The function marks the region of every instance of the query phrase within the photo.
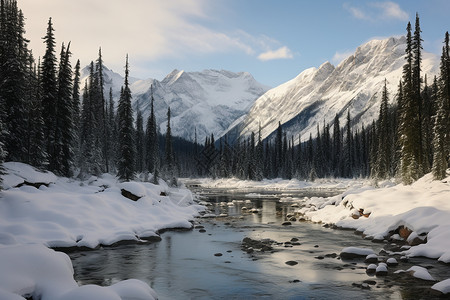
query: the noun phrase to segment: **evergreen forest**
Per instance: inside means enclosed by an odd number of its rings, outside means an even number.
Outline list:
[[[397,91],[388,91],[384,82],[378,119],[360,128],[352,127],[352,116],[348,113],[336,116],[333,122],[317,125],[317,134],[304,141],[294,136],[287,136],[280,122],[275,134],[263,140],[260,131],[230,142],[226,135],[216,140],[212,134],[203,141],[189,141],[172,136],[170,126],[171,110],[167,111],[167,126],[165,135],[160,134],[154,111],[154,103],[159,100],[151,96],[151,109],[148,119],[144,120],[140,111],[133,111],[129,77],[129,57],[124,58],[125,77],[119,98],[114,100],[112,91],[104,91],[102,48],[89,66],[90,73],[87,82],[80,82],[80,60],[71,66],[72,55],[69,42],[56,46],[53,21],[50,17],[42,37],[47,48],[40,58],[35,57],[25,36],[25,18],[15,0],[1,0],[0,23],[0,162],[15,161],[29,164],[39,169],[49,170],[60,176],[84,178],[105,173],[115,174],[122,180],[127,181],[140,178],[157,184],[159,177],[176,186],[177,178],[202,176],[221,177],[237,177],[241,179],[258,180],[277,177],[311,180],[324,177],[370,177],[377,181],[394,177],[409,185],[430,171],[436,180],[443,179],[449,166],[450,140],[450,64],[449,33],[444,34],[439,76],[428,78],[421,70],[423,52],[419,17],[417,13],[414,28],[408,23],[406,29],[405,63]]]

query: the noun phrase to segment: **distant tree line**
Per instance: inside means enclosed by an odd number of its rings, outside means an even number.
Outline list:
[[[403,72],[393,104],[389,104],[389,92],[384,81],[378,119],[367,126],[352,130],[352,120],[348,111],[345,125],[341,127],[338,114],[331,125],[324,123],[321,129],[318,124],[315,138],[310,135],[308,141],[294,140],[294,136],[287,137],[280,123],[273,139],[262,140],[260,130],[256,141],[255,132],[246,138],[240,137],[231,147],[226,136],[214,144],[219,153],[215,165],[207,170],[212,176],[227,177],[236,176],[243,179],[258,180],[277,177],[306,179],[313,180],[318,177],[370,177],[379,180],[395,177],[400,178],[403,183],[410,184],[431,170],[435,179],[443,179],[449,166],[450,140],[450,74],[449,33],[445,34],[440,66],[440,76],[433,78],[432,85],[428,84],[427,77],[421,73],[422,54],[422,43],[419,16],[416,14],[415,29],[413,33],[410,22],[407,26],[405,58],[406,62],[403,68]],[[209,148],[211,141],[206,140],[204,148]]]

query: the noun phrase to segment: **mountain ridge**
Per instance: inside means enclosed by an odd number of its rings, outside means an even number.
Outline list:
[[[268,87],[256,81],[249,72],[234,72],[223,70],[206,69],[198,72],[190,72],[174,69],[160,81],[152,78],[143,80],[131,77],[129,79],[132,96],[132,106],[135,113],[140,110],[143,115],[145,124],[150,112],[150,101],[152,92],[155,100],[154,108],[158,126],[161,133],[165,133],[167,124],[166,117],[168,107],[171,106],[171,126],[172,134],[193,141],[196,132],[198,142],[203,142],[206,136],[214,135],[218,136],[229,127],[231,123],[246,113],[256,99],[267,91]],[[120,90],[123,84],[123,77],[104,66],[103,70],[105,95],[108,95],[111,87],[114,100],[117,104],[120,94]],[[82,69],[81,82],[83,83],[89,75],[90,66]]]
[[[261,125],[262,138],[271,137],[280,122],[288,136],[294,136],[297,145],[299,135],[302,142],[306,141],[310,134],[315,137],[318,125],[322,128],[324,122],[331,125],[336,115],[340,117],[341,124],[345,124],[344,118],[348,110],[353,120],[353,126],[359,128],[364,124],[369,124],[378,117],[382,88],[386,79],[391,104],[393,102],[402,73],[406,41],[405,37],[391,37],[383,40],[372,40],[358,47],[353,54],[345,59],[335,67],[330,62],[325,62],[317,68],[313,67],[305,70],[289,81],[268,91],[255,101],[248,114],[241,118],[241,122],[235,122],[234,127],[230,128],[227,134],[231,140],[241,136],[248,136],[253,132],[257,133]],[[438,73],[438,57],[432,54],[423,52],[422,74],[434,75]]]

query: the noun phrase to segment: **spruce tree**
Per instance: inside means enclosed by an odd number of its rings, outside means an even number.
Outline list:
[[[403,95],[400,109],[401,111],[399,136],[399,140],[401,144],[401,174],[403,183],[410,184],[416,180],[421,176],[421,144],[419,112],[419,108],[417,105],[417,100],[415,96],[415,87],[413,75],[413,64],[414,60],[413,53],[413,44],[411,34],[411,24],[408,22],[407,29],[407,34],[406,38],[407,44],[405,50],[406,54],[405,58],[406,62],[403,69]]]
[[[28,158],[26,162],[38,168],[42,168],[47,165],[47,158],[45,148],[45,141],[43,132],[44,126],[44,122],[42,116],[41,94],[40,77],[41,79],[40,61],[37,66],[37,70],[35,72],[33,87],[30,91],[32,95],[29,100],[28,107],[28,149]]]
[[[388,99],[387,82],[385,78],[385,80],[383,88],[379,114],[377,125],[377,136],[378,138],[377,143],[378,147],[374,164],[372,167],[372,177],[376,179],[385,179],[389,177],[390,157],[390,148],[389,131],[388,108]]]
[[[171,114],[170,107],[168,107],[167,116],[167,126],[165,138],[165,176],[167,180],[171,186],[176,186],[178,185],[175,171],[175,162],[173,149],[171,129]],[[211,144],[214,145],[213,141]],[[212,138],[213,140],[213,135]]]
[[[117,142],[116,140],[117,134],[117,130],[115,114],[115,106],[112,92],[112,88],[110,88],[109,95],[109,100],[108,115],[107,113],[108,119],[108,127],[107,125],[108,131],[108,154],[107,152],[108,158],[109,166],[108,168],[110,172],[114,172],[116,167],[115,159],[116,157]]]
[[[147,121],[146,132],[146,164],[147,170],[153,174],[153,178],[152,181],[154,184],[158,184],[159,162],[159,145],[157,129],[156,120],[154,112],[154,100],[153,93],[151,93],[151,103],[150,114]]]
[[[145,157],[145,135],[143,125],[143,117],[141,112],[138,108],[136,122],[136,134],[135,138],[136,150],[136,171],[140,173],[144,171]]]
[[[333,137],[332,158],[332,167],[334,174],[335,178],[341,176],[340,167],[341,156],[342,146],[340,130],[340,124],[338,115],[336,114],[334,121],[333,128]]]
[[[446,117],[445,98],[439,97],[438,108],[435,118],[434,130],[433,145],[433,151],[434,149],[432,172],[435,180],[441,180],[446,177],[447,161],[446,136],[449,133],[446,131],[447,123]]]
[[[133,114],[131,104],[131,93],[128,79],[129,75],[128,54],[126,60],[123,92],[120,98],[119,102],[117,116],[118,114],[118,142],[119,144],[118,175],[121,180],[129,181],[134,178],[135,156],[135,150],[133,128]]]
[[[27,46],[28,41],[24,37],[24,17],[21,11],[17,7],[17,1],[11,1],[6,3],[2,3],[2,19],[0,63],[0,99],[3,103],[2,117],[5,128],[5,149],[7,153],[7,159],[17,161],[25,161],[27,155],[26,150],[27,122],[26,118],[27,114],[27,98],[26,91],[30,88],[27,84],[28,70],[28,64],[30,55]]]
[[[81,153],[80,137],[81,115],[80,87],[80,60],[77,61],[74,72],[73,86],[72,95],[72,111],[74,131],[74,141],[73,143],[75,162],[79,161]]]
[[[67,47],[67,49],[62,45],[60,62],[58,76],[57,94],[56,103],[56,110],[54,134],[54,143],[53,147],[54,151],[54,155],[49,157],[49,168],[59,174],[65,176],[70,176],[73,164],[74,155],[73,146],[75,134],[74,135],[73,112],[73,105],[72,93],[73,89],[72,80],[72,71],[70,63],[70,42]]]
[[[44,135],[46,139],[46,152],[48,156],[49,164],[54,164],[49,167],[51,171],[55,164],[55,134],[57,109],[57,92],[58,88],[57,77],[57,61],[55,53],[55,40],[52,19],[49,18],[46,36],[43,39],[46,46],[46,50],[42,62],[41,90],[42,94],[42,115],[44,122]]]

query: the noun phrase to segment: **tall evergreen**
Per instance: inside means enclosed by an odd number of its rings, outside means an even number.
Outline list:
[[[100,135],[98,144],[101,148],[103,158],[104,170],[105,172],[109,172],[109,158],[108,151],[109,147],[108,138],[109,133],[107,123],[108,125],[107,116],[108,107],[104,95],[104,85],[103,68],[103,64],[102,53],[101,48],[99,48],[98,57],[96,64],[96,79],[98,95],[97,104],[97,117],[98,123],[100,130],[98,130],[99,135]]]
[[[423,113],[421,87],[422,80],[421,75],[422,49],[423,51],[422,44],[420,22],[418,13],[416,13],[415,28],[412,43],[412,51],[413,55],[412,72],[411,76],[412,78],[412,86],[413,90],[412,95],[417,116],[415,123],[416,129],[418,130],[415,134],[415,144],[418,149],[417,157],[420,170],[419,176],[421,176],[428,170],[425,165],[424,162],[425,157],[424,156],[423,133],[422,126]]]
[[[408,22],[406,40],[407,44],[405,50],[406,54],[405,58],[406,62],[403,69],[403,95],[400,109],[401,111],[399,136],[399,140],[401,144],[401,174],[403,183],[410,184],[419,178],[422,173],[420,168],[422,168],[420,154],[421,156],[421,144],[419,110],[415,96],[415,87],[413,77],[413,64],[414,60],[413,53],[413,47],[411,33],[411,24]]]
[[[165,138],[165,174],[167,181],[169,181],[170,185],[175,186],[177,186],[177,180],[175,172],[175,164],[173,148],[172,140],[171,127],[170,122],[171,124],[171,114],[170,107],[168,107],[167,116],[167,126]],[[214,141],[212,141],[211,144],[214,145]],[[212,138],[213,140],[213,135]]]
[[[121,180],[129,181],[134,178],[135,156],[134,134],[133,129],[133,114],[131,104],[131,92],[129,86],[129,75],[128,54],[126,60],[124,86],[119,102],[117,116],[118,114],[118,137],[119,149],[118,171],[118,175]]]
[[[376,179],[385,179],[389,177],[390,159],[390,146],[389,131],[388,108],[388,98],[387,83],[385,79],[382,95],[378,120],[377,125],[377,148],[375,161],[372,167],[372,176]]]
[[[44,122],[42,116],[41,93],[40,79],[41,77],[40,63],[37,64],[37,69],[34,73],[33,79],[34,83],[32,83],[33,88],[30,91],[32,95],[29,100],[28,107],[27,151],[28,157],[26,162],[36,167],[41,168],[48,164],[46,155],[43,129],[44,127]],[[36,69],[35,65],[34,69]]]
[[[9,1],[2,4],[1,31],[0,74],[0,100],[3,104],[2,117],[5,128],[5,148],[8,160],[24,161],[26,158],[26,146],[24,142],[26,134],[27,97],[26,92],[30,86],[26,86],[28,73],[29,52],[27,48],[28,41],[24,38],[24,17],[21,11],[17,7],[17,1]]]
[[[115,106],[112,92],[112,88],[110,88],[109,94],[108,115],[107,113],[108,121],[108,126],[107,124],[108,132],[108,145],[107,152],[109,165],[108,168],[110,172],[114,172],[116,165],[115,160],[116,156],[117,142],[117,130],[115,114]]]
[[[80,60],[77,60],[75,67],[74,74],[73,84],[72,97],[72,111],[74,130],[74,143],[73,141],[75,156],[75,161],[78,161],[80,157],[80,135],[81,115],[81,111],[80,88]]]
[[[348,110],[347,115],[347,121],[345,129],[346,133],[346,138],[345,143],[343,163],[343,174],[341,174],[345,177],[350,177],[352,176],[353,156],[353,152],[352,154],[353,148],[352,138],[351,127],[351,122],[350,113]]]
[[[156,120],[154,112],[154,100],[153,93],[151,93],[151,105],[150,112],[149,116],[147,120],[146,133],[146,164],[147,170],[153,174],[153,178],[152,182],[155,184],[158,184],[159,162],[159,145],[157,129]]]
[[[60,62],[58,76],[57,94],[56,103],[56,110],[53,147],[54,152],[49,158],[49,168],[59,174],[66,176],[70,176],[72,167],[74,162],[74,154],[73,147],[75,135],[74,133],[73,114],[73,104],[72,93],[73,89],[72,78],[72,71],[70,61],[70,42],[67,47],[67,49],[62,45]]]
[[[342,146],[340,130],[340,124],[338,115],[336,114],[333,125],[333,137],[332,158],[332,168],[334,171],[334,176],[337,177],[341,176],[340,167]]]
[[[432,171],[434,179],[439,180],[446,178],[447,161],[447,157],[448,153],[446,148],[446,135],[449,133],[446,131],[447,123],[446,115],[447,115],[446,109],[445,98],[440,97],[438,101],[438,107],[435,119],[434,129],[433,146],[434,153],[433,158],[433,162]]]
[[[46,46],[46,50],[42,62],[41,90],[42,94],[42,115],[44,122],[44,135],[46,139],[46,152],[48,156],[49,162],[53,161],[52,169],[55,164],[55,135],[57,107],[57,92],[58,88],[57,75],[57,61],[55,53],[55,40],[52,19],[49,18],[46,36],[43,39]]]
[[[137,113],[136,124],[136,134],[135,138],[136,150],[136,171],[140,173],[144,171],[145,157],[145,135],[143,125],[143,119],[142,112],[138,109]]]

